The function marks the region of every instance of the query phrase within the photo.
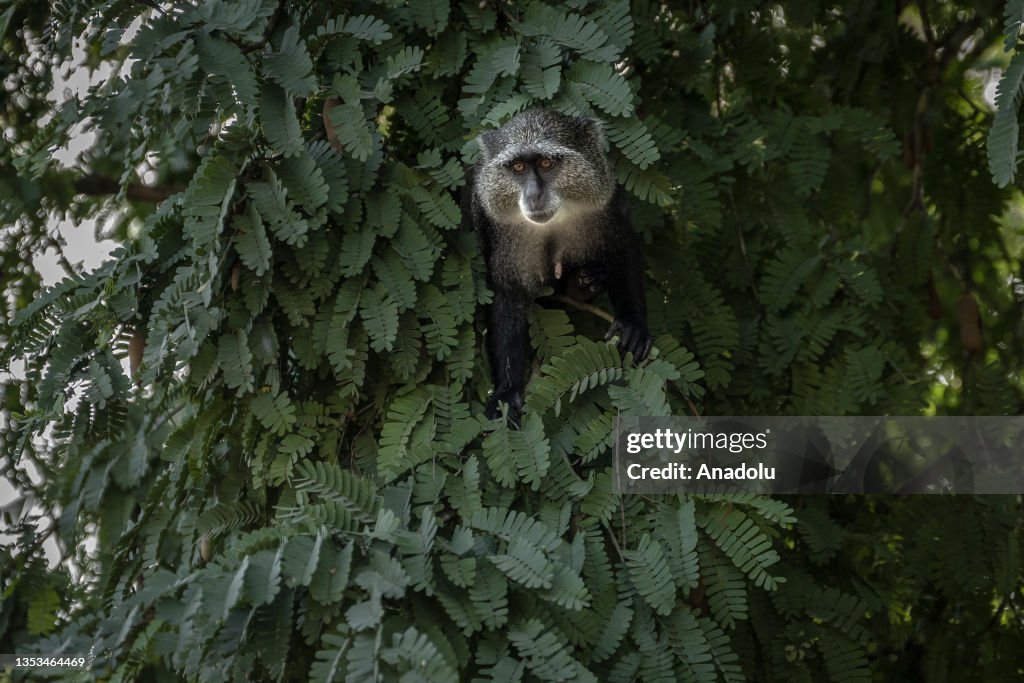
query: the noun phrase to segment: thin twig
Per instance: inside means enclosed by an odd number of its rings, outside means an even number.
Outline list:
[[[278,3],[277,7],[269,19],[261,41],[257,43],[248,46],[243,49],[243,53],[248,53],[262,48],[268,44],[284,13],[285,5],[283,1]]]
[[[935,35],[929,15],[926,2],[923,0],[917,3],[919,10],[924,33],[929,46],[933,46],[936,41]]]
[[[154,0],[139,0],[138,3],[148,7],[156,11],[162,16],[166,16],[165,10],[158,5]]]
[[[573,298],[563,294],[556,294],[547,298],[590,313],[605,320],[610,323],[614,322],[614,317],[609,313],[603,309],[595,305],[579,301]]]
[[[616,550],[618,554],[621,561],[625,562],[625,557],[621,547],[616,539],[614,531],[611,527],[607,522],[603,522],[603,525],[608,534],[608,536]]]
[[[694,417],[700,417],[700,413],[697,407],[689,397],[684,397]]]
[[[121,190],[120,184],[115,179],[97,175],[88,175],[73,179],[73,186],[76,193],[93,196],[118,194]],[[157,187],[135,184],[130,184],[124,189],[127,200],[158,203],[185,189],[177,186],[167,187]]]

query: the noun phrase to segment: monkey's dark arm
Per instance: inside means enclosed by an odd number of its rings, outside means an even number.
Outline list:
[[[508,289],[498,288],[494,290],[494,298],[490,306],[488,318],[488,345],[494,383],[494,392],[487,404],[485,414],[490,420],[500,416],[500,402],[508,403],[508,416],[509,422],[515,426],[519,425],[530,358],[530,346],[528,322],[528,311],[532,300],[523,292]]]
[[[527,313],[533,300],[524,292],[495,284],[492,260],[494,249],[493,239],[496,227],[473,197],[476,170],[471,168],[467,175],[468,182],[463,191],[463,215],[464,227],[471,227],[477,234],[481,252],[487,268],[487,285],[494,296],[487,310],[487,344],[494,388],[485,408],[485,415],[491,420],[500,416],[500,402],[508,403],[508,420],[514,426],[519,426],[530,357],[529,329]]]
[[[613,202],[615,226],[615,248],[609,256],[607,288],[615,319],[605,338],[619,337],[619,347],[622,352],[632,352],[635,361],[640,362],[648,355],[652,342],[647,326],[647,308],[643,280],[645,268],[638,237],[633,229],[623,191],[619,187]]]

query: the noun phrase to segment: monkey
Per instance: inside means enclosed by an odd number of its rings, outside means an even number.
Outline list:
[[[565,114],[541,107],[519,113],[498,129],[484,131],[477,137],[480,153],[463,193],[463,215],[477,234],[486,269],[487,285],[494,295],[487,312],[487,347],[495,386],[484,410],[489,420],[501,416],[501,403],[507,404],[508,422],[519,427],[530,362],[530,344],[527,313],[531,304],[547,286],[557,293],[587,299],[604,289],[608,293],[614,317],[605,339],[617,337],[620,354],[631,353],[635,363],[645,359],[651,348],[643,280],[644,264],[637,235],[632,226],[624,190],[616,181],[599,120]]]

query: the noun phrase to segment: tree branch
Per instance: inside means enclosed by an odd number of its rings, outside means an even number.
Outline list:
[[[284,13],[285,7],[283,0],[278,3],[265,28],[262,40],[258,43],[244,47],[242,50],[245,54],[261,48],[265,46],[270,40]]]
[[[96,175],[90,175],[77,178],[73,181],[73,187],[77,193],[93,196],[116,195],[121,191],[121,187],[117,181],[108,177]],[[138,184],[130,184],[125,189],[126,198],[133,201],[158,203],[183,190],[183,188],[174,186],[170,187],[149,186]]]
[[[547,297],[547,298],[590,313],[605,320],[610,323],[614,322],[614,317],[609,313],[603,309],[595,305],[579,301],[573,298],[563,294],[557,294]]]
[[[958,25],[947,34],[943,40],[941,47],[943,51],[941,56],[937,59],[940,72],[945,69],[952,59],[957,56],[962,44],[980,28],[984,26],[986,20],[976,15],[969,20]],[[986,47],[983,40],[978,43],[983,43],[982,48]]]

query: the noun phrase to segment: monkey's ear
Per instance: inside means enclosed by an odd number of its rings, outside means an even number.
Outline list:
[[[497,154],[499,146],[498,131],[491,130],[481,132],[477,138],[477,141],[481,151],[482,159],[485,161],[491,159]]]
[[[591,135],[592,139],[596,142],[600,149],[607,151],[608,147],[604,130],[604,125],[602,121],[595,117],[583,116],[579,116],[578,119],[582,123],[585,130]]]

